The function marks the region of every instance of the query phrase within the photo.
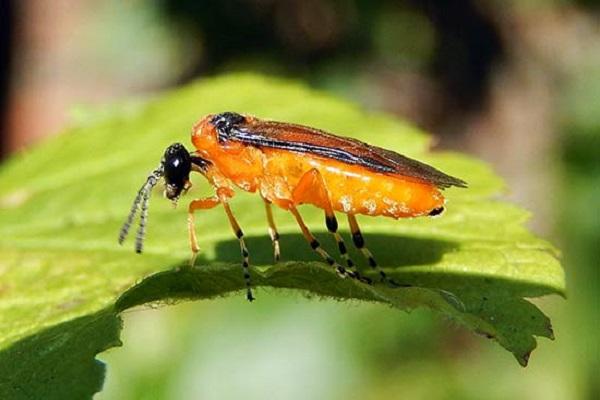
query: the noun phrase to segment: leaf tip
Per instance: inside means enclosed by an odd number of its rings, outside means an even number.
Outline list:
[[[521,355],[515,355],[519,363],[522,367],[527,367],[530,358],[531,352],[531,350]]]
[[[547,338],[551,340],[555,340],[555,337],[552,325],[548,319],[548,321],[546,327],[546,329],[548,333]]]

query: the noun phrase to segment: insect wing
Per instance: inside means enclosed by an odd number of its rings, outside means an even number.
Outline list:
[[[306,126],[270,121],[255,120],[231,127],[226,134],[228,140],[238,141],[261,148],[270,148],[316,155],[355,165],[360,165],[373,171],[412,178],[429,183],[441,188],[446,188],[451,186],[466,187],[466,183],[459,179],[448,175],[428,165],[389,150],[367,144],[359,140],[337,136],[327,132]]]

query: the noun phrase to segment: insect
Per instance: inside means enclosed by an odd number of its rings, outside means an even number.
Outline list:
[[[202,174],[215,189],[215,194],[209,197],[191,200],[188,207],[188,226],[193,265],[199,250],[193,213],[221,205],[240,244],[247,299],[253,301],[249,268],[249,254],[242,231],[229,205],[236,188],[260,195],[264,202],[269,232],[273,245],[275,262],[280,258],[279,236],[272,213],[272,204],[292,213],[310,247],[343,277],[349,277],[371,284],[370,279],[357,272],[338,229],[335,212],[346,213],[354,246],[361,251],[368,264],[380,275],[381,280],[392,286],[400,286],[387,276],[366,246],[356,218],[358,214],[397,218],[439,215],[444,209],[445,200],[440,190],[453,186],[467,187],[463,180],[450,176],[432,167],[394,152],[353,139],[341,137],[307,126],[265,120],[232,112],[226,112],[206,116],[193,126],[191,138],[196,151],[190,152],[180,143],[173,144],[167,148],[159,165],[149,176],[137,194],[127,219],[120,232],[119,243],[123,243],[139,209],[140,221],[135,243],[135,252],[142,253],[151,189],[163,178],[165,182],[165,196],[174,202],[191,187],[190,176],[191,171]],[[326,227],[336,241],[338,250],[346,266],[339,265],[321,246],[304,222],[297,208],[300,204],[310,204],[324,210]]]

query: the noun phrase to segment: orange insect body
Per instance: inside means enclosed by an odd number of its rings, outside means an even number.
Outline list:
[[[137,252],[141,252],[145,230],[150,192],[160,179],[165,179],[165,196],[175,202],[191,185],[189,174],[193,171],[204,175],[215,189],[215,196],[190,201],[188,209],[188,225],[193,265],[199,249],[195,231],[194,213],[199,210],[212,208],[222,204],[232,229],[239,241],[248,300],[253,300],[249,268],[249,253],[244,240],[242,231],[229,206],[235,187],[260,195],[264,199],[270,235],[273,243],[275,261],[279,260],[279,239],[271,208],[274,204],[292,213],[311,248],[316,252],[343,277],[349,277],[368,283],[373,282],[354,269],[354,263],[348,254],[344,241],[339,233],[335,210],[347,215],[353,243],[384,282],[392,286],[398,286],[377,264],[373,256],[366,247],[355,214],[397,218],[436,215],[442,212],[445,200],[440,190],[452,186],[466,187],[465,182],[445,174],[434,168],[391,151],[352,139],[340,137],[306,126],[264,120],[229,112],[204,117],[193,128],[192,141],[197,151],[189,153],[182,144],[176,143],[168,147],[159,166],[153,171],[137,194],[128,217],[120,232],[119,243],[123,242],[138,211],[141,215],[135,246]],[[334,237],[340,254],[348,268],[341,266],[324,250],[305,224],[296,207],[301,204],[311,204],[324,210],[327,229]]]
[[[249,147],[239,142],[220,144],[215,127],[210,121],[215,116],[209,115],[196,124],[192,133],[192,141],[200,156],[212,162],[205,175],[220,185],[232,183],[244,190],[251,192],[259,191],[263,198],[285,209],[289,208],[289,202],[294,199],[292,193],[306,174],[313,169],[317,170],[322,177],[334,210],[345,213],[370,215],[375,216],[381,215],[395,218],[412,217],[426,215],[444,205],[445,200],[439,189],[434,185],[425,181],[394,174],[374,172],[363,166],[350,164],[306,153],[299,153],[277,149]],[[325,209],[329,208],[317,195],[311,195],[311,190],[316,191],[309,183],[307,192],[297,204],[307,203]]]

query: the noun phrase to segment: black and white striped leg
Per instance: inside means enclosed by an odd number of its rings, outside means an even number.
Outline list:
[[[274,254],[274,262],[277,263],[280,259],[280,253],[279,234],[276,227],[273,216],[272,207],[270,202],[264,199],[265,203],[265,208],[269,227],[268,231],[272,242]]]
[[[330,266],[334,267],[339,276],[343,278],[350,277],[369,284],[372,283],[370,279],[362,276],[357,271],[351,271],[340,265],[321,247],[319,242],[309,230],[298,211],[294,206],[290,210],[295,218],[301,230],[303,235],[313,250],[319,254]]]
[[[334,214],[328,215],[326,212],[325,217],[326,225],[328,230],[333,236],[336,242],[339,252],[341,256],[344,260],[348,268],[353,268],[355,265],[348,253],[344,240],[338,232],[338,222]]]
[[[252,293],[251,284],[251,279],[249,271],[249,253],[247,248],[243,237],[244,235],[227,202],[223,201],[222,204],[224,208],[228,218],[231,226],[239,242],[242,258],[242,263],[244,278],[246,286],[247,295],[246,296],[249,302],[255,300]]]
[[[367,261],[370,267],[377,271],[380,276],[381,281],[393,287],[408,287],[412,285],[403,285],[399,284],[392,279],[388,277],[386,273],[380,268],[371,252],[365,245],[365,241],[363,236],[358,225],[355,215],[351,214],[347,214],[348,220],[350,227],[353,242],[356,248],[360,250]]]

